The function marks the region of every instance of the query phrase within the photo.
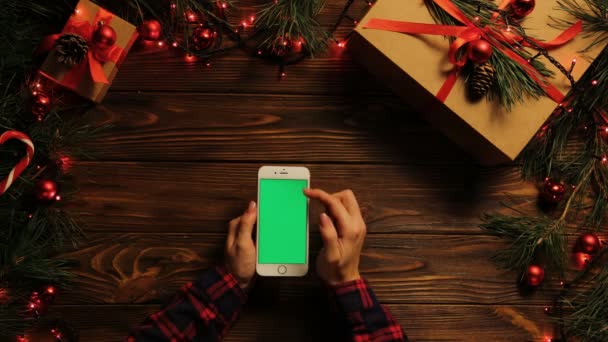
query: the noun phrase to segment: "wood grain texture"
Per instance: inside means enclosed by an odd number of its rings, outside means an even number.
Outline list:
[[[470,162],[470,158],[456,146],[413,114],[400,100],[394,97],[350,96],[253,95],[215,94],[152,94],[114,93],[88,114],[87,121],[96,124],[111,124],[113,128],[86,145],[98,160],[209,161],[271,161],[353,163],[426,163],[441,164]]]
[[[182,52],[171,49],[152,46],[143,49],[133,48],[113,83],[111,91],[160,91],[187,92],[284,94],[288,93],[315,94],[388,93],[385,86],[364,70],[354,64],[344,49],[330,42],[328,50],[298,64],[287,68],[287,76],[279,80],[279,70],[276,64],[270,63],[239,50],[235,50],[211,60],[211,68],[204,67],[202,62],[195,63],[186,61]],[[327,30],[332,27],[346,1],[339,0],[332,2],[328,2],[318,19]],[[255,4],[266,3],[262,1],[245,1],[239,4],[240,10],[232,11],[231,22],[237,23],[257,10]],[[360,18],[367,7],[364,1],[356,2],[349,14],[356,18]],[[336,34],[337,38],[344,37],[354,25],[346,20]]]
[[[155,45],[144,47],[135,46],[131,51],[112,85],[111,91],[148,92],[167,91],[178,92],[230,93],[287,94],[313,94],[317,95],[336,94],[362,94],[366,93],[383,94],[391,93],[386,86],[365,70],[354,63],[348,53],[348,49],[338,48],[334,41],[330,41],[326,51],[315,54],[314,58],[305,60],[286,69],[287,76],[280,79],[277,65],[256,57],[254,49],[250,49],[254,54],[236,49],[211,59],[211,68],[205,67],[202,62],[186,61],[182,52],[168,47],[159,48]],[[347,0],[328,1],[317,19],[326,30],[331,29]],[[265,1],[249,0],[238,3],[239,10],[230,10],[231,23],[237,23],[259,9],[256,5],[265,4]],[[360,19],[368,8],[365,1],[356,1],[349,12],[352,18]],[[342,40],[352,29],[355,25],[346,19],[334,34],[335,38]]]
[[[333,47],[328,51],[311,59],[307,59],[286,69],[287,76],[280,79],[278,65],[249,56],[245,51],[235,50],[226,55],[212,60],[212,66],[208,68],[201,62],[188,62],[184,57],[183,52],[153,47],[149,50],[131,51],[117,76],[113,82],[111,91],[148,92],[168,91],[175,92],[230,93],[295,94],[311,94],[318,95],[363,93],[388,94],[389,90],[365,70],[353,62],[345,50]]]
[[[372,234],[367,237],[361,261],[361,272],[369,281],[380,300],[386,303],[401,304],[427,303],[440,304],[545,304],[549,302],[549,296],[557,293],[557,281],[547,281],[543,290],[523,298],[516,287],[517,274],[496,269],[489,257],[494,251],[504,246],[497,239],[485,236],[455,235],[430,235]],[[59,256],[75,261],[76,266],[73,270],[78,277],[73,290],[62,293],[57,304],[100,304],[157,303],[171,297],[179,287],[196,278],[201,270],[221,260],[225,235],[213,233],[187,234],[123,234],[106,233],[92,235],[88,244],[81,249]],[[321,287],[312,270],[308,277],[279,279],[273,278],[259,278],[254,293],[261,302],[280,302],[286,300],[313,300]],[[314,258],[320,246],[320,237],[314,233],[311,237],[311,254]]]
[[[552,327],[546,322],[542,306],[448,305],[425,305],[389,304],[388,307],[412,341],[481,341],[532,341],[545,342],[545,338],[553,336]],[[250,303],[224,341],[328,341],[320,335],[324,331],[331,331],[331,325],[321,319],[325,317],[322,301],[310,302],[299,301],[295,303],[287,301],[279,304],[268,304]],[[124,339],[130,330],[137,325],[148,315],[158,310],[160,305],[96,305],[94,312],[87,306],[62,306],[53,308],[58,312],[80,331],[81,341],[94,342],[119,341]]]
[[[53,309],[80,331],[81,341],[122,341],[130,329],[172,296],[180,286],[196,278],[204,268],[221,260],[227,220],[236,216],[256,194],[257,167],[266,164],[296,164],[310,167],[313,186],[335,191],[352,187],[359,199],[369,231],[361,263],[362,272],[414,341],[542,341],[553,332],[543,308],[557,291],[551,279],[536,293],[521,295],[516,286],[517,274],[497,270],[488,257],[504,243],[478,229],[481,214],[488,211],[505,211],[498,201],[509,200],[519,209],[533,205],[537,192],[533,184],[521,183],[517,167],[478,168],[464,152],[412,113],[406,101],[395,98],[385,86],[351,60],[347,51],[332,46],[325,52],[287,69],[287,77],[279,81],[277,66],[237,51],[212,60],[212,68],[184,61],[183,55],[165,48],[136,48],[131,51],[103,103],[90,111],[84,119],[94,124],[112,124],[114,128],[87,143],[99,162],[77,162],[70,171],[80,189],[77,199],[62,204],[80,213],[90,239],[82,247],[59,256],[74,260],[75,287],[61,292]],[[243,316],[226,341],[322,341],[328,322],[323,305],[323,290],[313,273],[302,279],[259,279]],[[329,29],[347,0],[329,1],[318,20]],[[313,203],[311,230],[311,256],[320,248],[316,219],[323,208]],[[242,11],[231,11],[231,20],[237,22],[263,0],[247,0],[240,4]],[[360,19],[367,4],[357,0],[349,15]],[[345,22],[335,35],[342,38],[353,25]]]
[[[198,232],[223,231],[228,220],[239,215],[249,201],[257,197],[257,170],[260,164],[220,163],[80,162],[71,170],[81,191],[71,207],[80,212],[88,231],[153,232]],[[531,184],[520,182],[516,168],[502,168],[482,169],[471,166],[365,165],[307,165],[311,172],[311,185],[333,192],[351,187],[357,196],[371,234],[381,232],[465,234],[483,234],[478,225],[482,214],[487,211],[507,211],[498,201],[508,200],[525,204],[534,198],[538,190]],[[312,230],[317,231],[317,219],[323,207],[313,202],[311,208]]]

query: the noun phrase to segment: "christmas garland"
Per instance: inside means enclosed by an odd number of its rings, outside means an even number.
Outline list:
[[[524,179],[538,182],[540,186],[539,207],[540,213],[527,213],[513,207],[514,215],[487,215],[482,227],[492,234],[508,241],[508,247],[496,253],[494,260],[503,268],[518,271],[523,289],[533,289],[540,287],[547,272],[555,283],[560,285],[562,290],[553,303],[549,304],[544,311],[555,319],[560,331],[550,341],[567,341],[574,337],[584,341],[608,341],[608,248],[601,237],[608,207],[608,163],[606,139],[608,135],[608,87],[604,86],[608,80],[608,50],[604,49],[581,79],[577,80],[571,92],[519,158]],[[584,33],[596,37],[591,46],[608,40],[608,3],[604,0],[560,0],[558,6],[584,22]],[[556,26],[563,27],[573,23],[556,20]],[[574,227],[577,235],[575,241],[570,241]]]

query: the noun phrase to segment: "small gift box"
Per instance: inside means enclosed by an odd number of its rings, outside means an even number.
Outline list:
[[[458,75],[467,46],[475,39],[485,38],[491,42],[494,53],[498,51],[511,59],[525,70],[531,68],[528,61],[509,51],[505,38],[475,22],[476,18],[469,18],[450,0],[377,0],[373,6],[357,26],[348,47],[356,59],[407,101],[419,113],[453,140],[479,159],[484,164],[497,164],[514,160],[539,130],[561,102],[571,88],[568,78],[544,57],[540,57],[544,65],[555,74],[553,78],[546,78],[530,69],[529,74],[545,92],[547,96],[525,98],[522,103],[517,103],[508,109],[485,97],[477,101],[470,101],[464,77]],[[577,62],[572,74],[576,80],[589,68],[591,62],[602,50],[605,44],[597,44],[583,54],[579,52],[590,46],[594,38],[581,33],[582,23],[577,23],[568,28],[551,25],[557,19],[573,23],[577,20],[564,11],[556,9],[558,0],[537,1],[534,10],[521,22],[527,33],[537,38],[536,42],[548,47],[550,55],[568,69],[575,57]],[[442,8],[453,17],[457,25],[437,25],[426,5],[430,3]],[[500,0],[496,2],[502,8],[508,8],[510,0]],[[522,43],[522,49],[529,49],[532,54],[537,53]]]
[[[127,54],[138,36],[136,27],[88,0],[80,0],[61,33],[48,37],[53,47],[40,69],[40,74],[48,78],[86,98],[98,103],[102,101]]]

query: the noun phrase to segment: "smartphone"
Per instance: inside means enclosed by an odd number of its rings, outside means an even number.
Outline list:
[[[257,251],[256,272],[262,276],[304,276],[308,270],[308,254],[309,232],[308,222],[309,200],[303,193],[303,189],[308,188],[310,181],[310,171],[305,167],[269,166],[262,166],[258,172],[258,205],[257,228]]]

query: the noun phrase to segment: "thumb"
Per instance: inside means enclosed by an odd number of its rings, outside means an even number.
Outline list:
[[[324,244],[327,254],[330,259],[339,258],[338,239],[338,235],[335,227],[330,217],[326,214],[322,213],[320,217],[320,234]]]
[[[239,223],[239,227],[236,241],[242,243],[246,243],[252,239],[252,234],[256,220],[257,216],[256,203],[251,201],[247,209],[243,215],[242,215]]]

